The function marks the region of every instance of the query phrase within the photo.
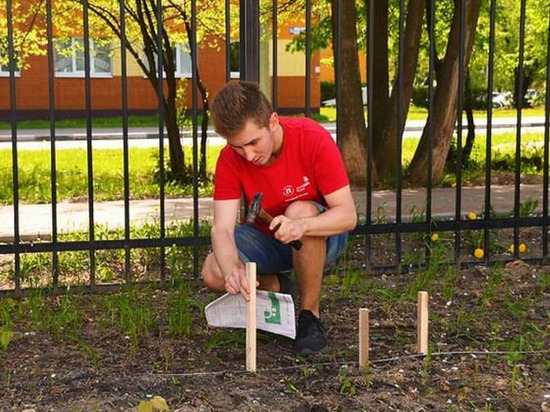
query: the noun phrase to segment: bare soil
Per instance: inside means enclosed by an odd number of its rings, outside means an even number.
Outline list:
[[[191,287],[193,323],[188,337],[169,335],[166,317],[169,291],[144,292],[143,304],[154,308],[156,315],[153,328],[140,334],[135,348],[125,333],[109,325],[97,302],[103,295],[72,295],[78,301],[83,321],[76,335],[39,330],[22,314],[21,321],[11,326],[15,336],[5,352],[0,352],[0,411],[134,411],[140,401],[155,395],[163,397],[174,411],[546,411],[550,401],[550,267],[532,266],[518,260],[500,268],[488,269],[480,267],[459,271],[442,267],[429,273],[429,282],[420,282],[427,273],[369,274],[354,271],[325,278],[321,314],[329,336],[329,347],[320,354],[304,359],[293,354],[291,339],[260,333],[258,340],[258,373],[245,372],[245,331],[209,328],[204,318],[203,306],[215,298],[198,283]],[[430,356],[415,356],[416,332],[416,295],[419,285],[430,292]],[[370,308],[370,365],[367,371],[358,368],[358,309]],[[58,306],[60,297],[44,298],[44,305]]]

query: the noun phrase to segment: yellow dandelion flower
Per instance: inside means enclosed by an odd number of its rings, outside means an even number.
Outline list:
[[[527,247],[524,243],[520,243],[518,248],[519,252],[520,253],[524,253],[527,251]],[[511,244],[509,248],[510,253],[514,253],[514,251],[515,249],[513,244]]]
[[[468,218],[471,220],[476,220],[477,218],[477,214],[473,211],[471,211],[470,213],[469,211]]]
[[[483,249],[479,248],[476,248],[474,252],[474,256],[478,259],[482,259],[484,257],[484,253]]]
[[[436,241],[439,239],[439,235],[436,233],[434,233],[433,235],[432,233],[431,240],[435,242]]]

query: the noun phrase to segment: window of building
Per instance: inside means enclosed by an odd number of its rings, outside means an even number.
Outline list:
[[[54,48],[55,60],[55,72],[57,77],[85,77],[85,71],[84,44],[84,39],[80,37],[74,37],[67,39],[56,39]],[[111,44],[107,41],[90,39],[90,77],[112,77]]]
[[[178,78],[192,78],[192,63],[191,56],[189,48],[187,44],[177,44],[173,49],[173,60],[175,68],[175,76]],[[158,62],[156,55],[155,56],[155,66],[157,66]],[[143,58],[144,61],[147,67],[147,59]]]
[[[0,77],[6,77],[10,76],[10,72],[9,59],[7,39],[4,41],[0,41]],[[20,75],[19,56],[17,52],[15,52],[15,67],[14,72],[15,76],[19,77]]]

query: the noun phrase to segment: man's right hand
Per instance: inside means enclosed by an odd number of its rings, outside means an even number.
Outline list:
[[[245,267],[240,265],[234,268],[225,278],[225,287],[226,291],[230,294],[236,294],[241,293],[247,302],[250,298],[250,291],[246,275]]]

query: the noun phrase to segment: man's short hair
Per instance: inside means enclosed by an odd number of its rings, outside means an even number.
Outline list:
[[[211,107],[211,111],[216,133],[226,138],[232,137],[242,131],[249,120],[253,121],[260,128],[269,126],[270,117],[273,112],[272,105],[256,83],[244,81],[229,81],[217,94],[213,100]]]

